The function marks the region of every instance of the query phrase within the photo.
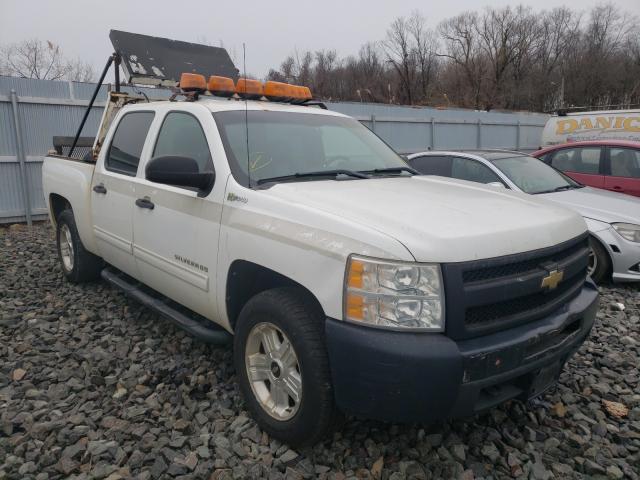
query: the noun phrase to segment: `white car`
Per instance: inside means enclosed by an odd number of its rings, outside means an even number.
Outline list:
[[[297,92],[269,96],[273,84],[252,84],[254,100],[243,100],[240,79],[227,98],[204,93],[205,80],[191,77],[180,83],[186,100],[149,102],[112,92],[94,148],[95,162],[50,154],[43,164],[44,191],[56,229],[61,271],[72,282],[103,278],[205,341],[221,342],[233,335],[234,362],[245,405],[268,434],[292,444],[314,443],[328,431],[340,411],[391,421],[435,421],[474,414],[510,399],[535,397],[555,382],[564,364],[588,336],[598,307],[598,289],[587,276],[588,248],[586,223],[573,211],[520,194],[474,184],[420,176],[371,131],[352,118],[319,108],[273,100],[292,97]]]
[[[589,229],[591,250],[589,272],[596,282],[611,276],[614,281],[640,281],[640,198],[584,186],[536,158],[519,152],[487,150],[483,151],[429,151],[408,155],[410,165],[423,174],[435,175],[488,184],[534,195],[575,210],[583,216]]]

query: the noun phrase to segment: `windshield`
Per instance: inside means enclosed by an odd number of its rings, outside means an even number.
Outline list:
[[[354,119],[336,116],[302,113],[236,110],[214,113],[233,175],[239,183],[248,186],[248,172],[250,168],[251,186],[256,185],[261,180],[315,172],[316,176],[302,178],[318,179],[317,172],[359,172],[394,168],[409,169],[407,163],[371,131]],[[365,177],[352,175],[343,178],[355,179]],[[398,170],[397,175],[406,174]],[[247,155],[247,142],[250,151]],[[245,124],[245,113],[248,120]]]
[[[524,155],[491,160],[494,165],[499,169],[515,184],[523,191],[529,194],[535,194],[546,193],[582,187],[581,185],[555,169],[536,158]]]

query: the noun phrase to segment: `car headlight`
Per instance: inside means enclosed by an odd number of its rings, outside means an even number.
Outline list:
[[[348,258],[345,278],[344,305],[344,318],[349,321],[370,326],[397,329],[407,329],[436,332],[444,332],[444,296],[440,265],[381,260],[353,255]]]
[[[634,242],[640,243],[640,225],[631,224],[625,223],[613,223],[612,225],[615,230],[624,238],[629,241]]]

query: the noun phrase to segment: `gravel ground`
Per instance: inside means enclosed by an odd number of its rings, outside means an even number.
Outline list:
[[[77,286],[64,282],[55,252],[52,229],[43,223],[30,230],[21,225],[0,230],[0,478],[193,478],[216,479],[239,478],[415,479],[434,478],[640,478],[640,291],[638,286],[602,287],[602,305],[592,336],[567,366],[557,389],[528,406],[515,401],[469,421],[457,421],[428,426],[386,424],[349,418],[342,432],[311,449],[295,451],[264,434],[246,414],[236,386],[229,349],[214,349],[198,342],[103,283]]]

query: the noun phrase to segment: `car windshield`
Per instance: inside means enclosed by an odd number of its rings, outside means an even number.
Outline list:
[[[583,187],[580,184],[536,158],[525,155],[520,155],[511,157],[492,159],[492,163],[499,169],[517,186],[523,191],[529,194],[534,194],[549,193]]]
[[[233,175],[237,181],[245,186],[249,185],[248,171],[252,186],[274,179],[274,181],[335,178],[360,179],[378,174],[395,175],[412,175],[406,162],[370,130],[354,119],[330,115],[308,113],[238,110],[214,113]]]

